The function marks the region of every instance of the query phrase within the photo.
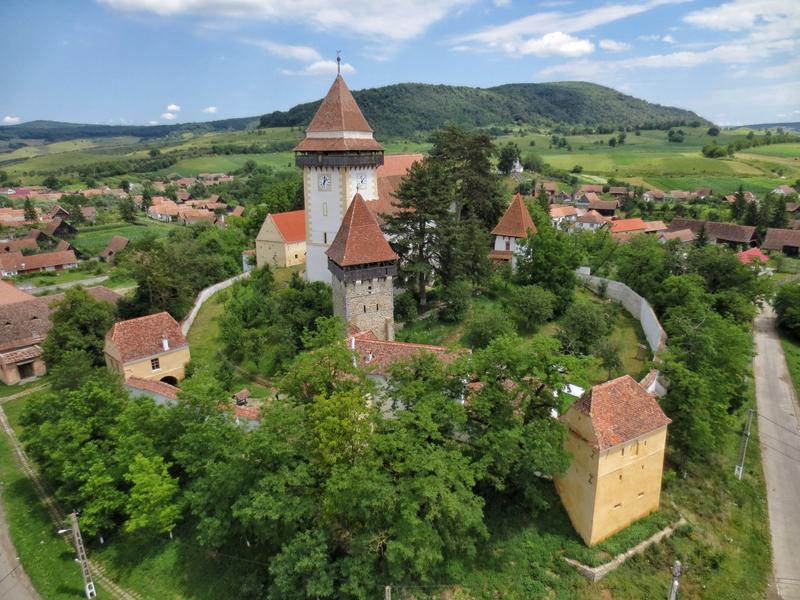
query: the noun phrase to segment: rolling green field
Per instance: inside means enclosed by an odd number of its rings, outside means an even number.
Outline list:
[[[131,241],[137,241],[150,234],[160,237],[164,237],[178,225],[163,223],[150,219],[140,217],[135,224],[122,223],[81,228],[72,242],[77,249],[91,256],[96,256],[105,248],[112,237],[116,235],[124,237]]]

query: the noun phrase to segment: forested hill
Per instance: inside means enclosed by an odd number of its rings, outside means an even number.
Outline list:
[[[594,126],[600,125],[621,126],[662,127],[698,121],[702,124],[710,123],[691,111],[654,104],[621,93],[611,88],[584,82],[509,84],[487,89],[455,86],[407,83],[352,92],[377,136],[408,135],[416,132],[429,131],[449,122],[478,126],[502,125],[517,122],[547,125],[558,124]],[[261,118],[261,127],[308,125],[321,100],[296,106],[288,111],[270,113]]]
[[[604,86],[582,82],[509,84],[487,89],[456,86],[407,83],[356,91],[354,95],[378,137],[411,135],[420,132],[428,132],[450,122],[474,126],[504,126],[515,122],[547,126],[558,124],[574,126],[636,126],[652,128],[686,124],[696,121],[703,125],[709,123],[691,111],[649,103]],[[205,122],[155,126],[82,124],[47,121],[35,121],[0,128],[0,140],[40,139],[52,142],[72,139],[129,136],[150,139],[193,133],[245,130],[259,125],[259,116]],[[278,111],[262,116],[260,122],[262,127],[291,126],[306,126],[322,100],[310,103],[300,104],[285,112]]]

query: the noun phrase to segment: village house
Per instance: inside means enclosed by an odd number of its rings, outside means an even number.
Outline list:
[[[84,219],[91,224],[94,224],[96,221],[98,213],[96,208],[92,206],[85,207],[81,207],[81,213]]]
[[[77,233],[77,229],[64,220],[60,217],[54,217],[43,229],[44,233],[52,237],[65,238],[74,237]]]
[[[492,260],[499,261],[510,261],[513,269],[516,265],[516,256],[520,242],[525,240],[529,234],[535,234],[537,230],[521,194],[517,193],[513,198],[510,204],[496,227],[490,233],[495,236],[494,248],[489,255]]]
[[[609,189],[608,194],[615,197],[615,198],[620,199],[631,195],[631,191],[627,187],[623,186],[611,186]]]
[[[589,210],[594,210],[603,216],[610,217],[614,216],[618,207],[618,200],[604,200],[600,199],[595,195],[591,193],[587,195],[589,201],[586,207]]]
[[[179,325],[169,313],[163,312],[115,323],[105,338],[105,360],[108,368],[121,374],[125,380],[131,377],[159,381],[175,385],[184,378],[186,365],[190,359],[189,347]]]
[[[713,189],[705,187],[697,188],[693,193],[697,198],[702,199],[714,196],[713,195]]]
[[[552,181],[537,181],[534,187],[533,191],[534,195],[538,195],[542,189],[544,191],[550,200],[552,202],[558,193],[558,187],[556,183]]]
[[[771,193],[779,195],[793,195],[799,193],[795,189],[787,185],[780,185],[772,190]]]
[[[6,278],[33,272],[70,269],[78,266],[78,260],[73,250],[24,255],[20,252],[10,252],[0,254],[0,277]]]
[[[576,197],[587,193],[602,194],[603,192],[603,186],[598,184],[583,184],[576,190],[575,195]]]
[[[122,236],[115,235],[109,242],[105,249],[100,253],[99,258],[104,261],[109,262],[113,262],[115,255],[128,246],[129,240]]]
[[[397,256],[386,240],[375,217],[369,210],[360,194],[356,194],[346,212],[336,236],[326,254],[328,258],[328,268],[332,275],[333,311],[343,322],[363,332],[371,332],[378,340],[394,340],[393,299],[394,279],[397,273]]]
[[[651,189],[646,191],[642,195],[642,199],[649,202],[659,202],[664,201],[666,195],[662,190],[656,189]]]
[[[743,197],[746,203],[750,203],[756,201],[756,197],[754,193],[747,191],[743,191]],[[728,194],[723,197],[723,200],[731,204],[735,203],[736,199],[736,194]]]
[[[800,230],[788,229],[768,228],[765,239],[762,245],[762,249],[779,251],[787,255],[794,256],[800,255]]]
[[[18,382],[46,374],[46,366],[43,359],[41,345],[52,327],[50,319],[54,303],[63,299],[65,295],[59,294],[50,296],[34,297],[0,280],[0,380],[7,385],[14,385]],[[116,304],[121,296],[104,287],[87,288],[87,293],[97,300]]]
[[[268,214],[263,223],[256,238],[256,264],[260,267],[266,265],[273,267],[286,267],[301,264],[305,261],[306,248],[305,215],[303,210],[280,213]]]
[[[689,229],[693,232],[696,239],[704,229],[708,243],[722,243],[733,247],[744,246],[750,246],[755,244],[756,227],[728,223],[722,223],[709,221],[679,218],[674,218],[669,226],[668,231],[672,232]]]
[[[560,417],[568,430],[566,449],[573,456],[570,466],[564,475],[555,479],[555,486],[564,507],[576,531],[588,546],[594,546],[639,519],[659,509],[667,427],[670,422],[653,396],[627,374],[618,378],[593,387]]]
[[[15,239],[3,241],[0,241],[0,253],[17,252],[22,252],[23,250],[38,251],[38,246],[33,238],[22,238],[20,239]]]
[[[549,212],[551,220],[554,226],[564,228],[570,228],[575,222],[577,218],[577,209],[573,206],[557,204],[551,204],[549,207]]]
[[[644,221],[640,218],[631,218],[612,221],[610,225],[612,237],[617,241],[627,241],[632,235],[644,233],[647,227]]]
[[[196,209],[182,206],[178,208],[177,218],[177,222],[182,225],[191,225],[203,222],[211,224],[214,224],[216,220],[216,215],[211,211],[204,209]]]
[[[600,199],[596,192],[585,192],[581,193],[576,193],[574,197],[574,206],[584,209],[588,209],[590,203],[600,201]]]
[[[575,224],[576,229],[594,231],[598,230],[609,225],[609,220],[601,215],[600,213],[594,210],[590,210],[577,217]]]
[[[645,233],[652,234],[658,234],[667,231],[668,227],[664,222],[659,220],[653,221],[645,221]]]
[[[69,212],[58,204],[53,206],[47,214],[47,217],[51,220],[56,218],[65,219],[69,218]]]
[[[672,240],[677,240],[682,244],[693,242],[696,237],[695,233],[690,229],[681,229],[683,230],[669,231],[669,230],[658,233],[658,238],[661,243],[666,243]]]
[[[174,201],[165,199],[158,197],[152,197],[152,204],[148,209],[147,214],[150,218],[164,222],[172,222],[176,220],[178,216],[178,206]],[[157,198],[161,201],[156,202]]]

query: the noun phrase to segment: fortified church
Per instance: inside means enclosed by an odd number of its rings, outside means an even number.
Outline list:
[[[393,305],[393,280],[396,275],[398,257],[385,239],[379,224],[380,215],[396,211],[392,204],[393,178],[399,180],[415,157],[391,157],[396,163],[387,175],[381,176],[378,172],[385,160],[383,147],[373,138],[373,132],[339,73],[306,130],[306,136],[295,148],[297,166],[303,170],[307,253],[306,258],[306,278],[311,281],[322,281],[332,285],[334,311],[352,330],[362,333],[370,332],[378,340],[394,340]]]

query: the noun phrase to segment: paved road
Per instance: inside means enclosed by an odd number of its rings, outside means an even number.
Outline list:
[[[78,286],[90,287],[99,285],[109,279],[109,275],[101,275],[99,276],[88,277],[84,279],[58,284],[39,286],[35,286],[26,282],[16,285],[17,288],[28,293],[35,294],[62,290]]]
[[[770,306],[760,312],[755,322],[755,342],[757,354],[754,360],[754,368],[757,396],[759,437],[763,458],[763,466],[766,480],[773,555],[773,570],[778,593],[783,600],[800,600],[800,428],[798,417],[800,411],[776,329],[774,312]]]
[[[0,503],[0,597],[4,600],[40,600],[23,569],[9,536],[8,527],[2,505]]]

